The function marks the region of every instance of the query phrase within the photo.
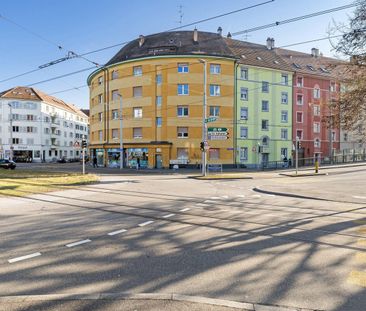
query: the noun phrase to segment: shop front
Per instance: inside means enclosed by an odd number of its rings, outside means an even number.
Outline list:
[[[136,168],[138,163],[140,169],[141,168],[148,168],[148,156],[149,156],[148,152],[148,148],[128,148],[126,149],[127,157],[127,167],[132,168]]]
[[[103,167],[104,165],[104,149],[95,149],[95,153],[93,157],[96,156],[97,160],[97,165]]]

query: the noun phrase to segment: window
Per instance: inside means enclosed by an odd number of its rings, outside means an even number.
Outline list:
[[[103,77],[101,76],[99,77],[98,78],[98,85],[102,85],[103,83]]]
[[[240,110],[240,119],[243,120],[247,120],[248,118],[248,108],[246,107],[241,107]]]
[[[98,133],[99,139],[99,141],[102,141],[103,139],[103,132],[101,129]]]
[[[27,115],[26,118],[28,121],[32,121],[35,120],[35,116],[33,115]]]
[[[103,96],[104,95],[100,94],[98,96],[98,102],[100,105],[103,101]]]
[[[320,106],[318,105],[314,105],[313,108],[314,114],[315,116],[319,116],[320,114]]]
[[[281,103],[284,104],[288,104],[288,93],[286,92],[282,92],[281,95]]]
[[[209,88],[210,92],[210,96],[220,96],[220,85],[214,85],[210,84]]]
[[[248,80],[248,68],[245,67],[241,67],[240,70],[240,78],[244,80]]]
[[[29,133],[36,133],[37,132],[37,128],[36,127],[28,126],[26,128],[26,132]]]
[[[335,92],[336,90],[336,84],[333,82],[331,82],[330,85],[330,90],[331,92]]]
[[[220,151],[219,153],[220,149],[218,148],[210,148],[209,151],[209,159],[212,160],[219,160],[220,156]]]
[[[119,92],[118,90],[112,90],[112,100],[115,101],[116,101],[120,99]]]
[[[209,109],[209,116],[212,116],[219,117],[220,111],[220,107],[218,106],[210,106]]]
[[[101,113],[98,113],[98,118],[99,122],[103,122],[103,112],[99,112]]]
[[[313,94],[314,99],[319,99],[320,97],[320,89],[316,87],[315,89],[314,87]]]
[[[265,135],[262,139],[262,145],[264,146],[268,146],[269,142],[269,138],[266,136]]]
[[[282,74],[281,77],[281,84],[286,85],[288,85],[288,75],[286,74]]]
[[[288,149],[286,148],[281,148],[281,157],[284,158],[282,159],[287,158],[288,154]]]
[[[248,88],[242,87],[240,89],[240,99],[246,101],[248,100]]]
[[[321,144],[319,139],[317,137],[314,141],[314,147],[319,148],[320,148]]]
[[[303,87],[303,77],[297,77],[297,84],[296,82],[297,87]]]
[[[299,123],[303,123],[303,113],[301,112],[296,112],[296,122]]]
[[[267,120],[262,120],[262,130],[268,130],[269,128],[269,121]]]
[[[119,77],[118,72],[118,70],[113,70],[111,74],[111,79],[113,80],[118,78]]]
[[[19,126],[13,126],[12,129],[13,132],[19,132]]]
[[[348,133],[344,133],[344,140],[345,142],[348,141]]]
[[[136,86],[138,87],[133,87],[133,97],[141,97],[142,95],[142,86]]]
[[[157,85],[161,85],[162,83],[162,75],[161,74],[157,74],[156,77],[156,83]]]
[[[112,129],[112,139],[118,139],[119,134],[119,130],[117,129]]]
[[[12,140],[12,144],[20,144],[21,142],[22,141],[18,138],[13,138]]]
[[[44,130],[45,134],[49,134],[50,133],[50,129],[48,128],[44,128]]]
[[[119,116],[119,114],[117,109],[113,109],[115,110],[112,110],[112,120],[115,120],[119,118],[118,114]]]
[[[320,133],[320,123],[318,122],[314,122],[313,127],[314,133]]]
[[[246,127],[240,127],[240,138],[248,138],[248,128]]]
[[[156,117],[156,127],[161,127],[162,125],[162,117]]]
[[[296,101],[297,105],[303,105],[303,95],[301,94],[297,94]]]
[[[189,113],[189,110],[188,106],[178,106],[177,109],[177,116],[180,117],[188,117]]]
[[[220,74],[221,72],[221,65],[219,64],[210,64],[210,74]]]
[[[269,102],[266,100],[262,100],[262,111],[264,112],[268,112],[269,110]]]
[[[269,91],[269,83],[265,81],[262,81],[262,92],[268,93]]]
[[[287,123],[288,121],[288,112],[286,111],[281,111],[281,122],[283,123]]]
[[[286,129],[281,129],[281,139],[283,140],[287,140],[288,138],[288,130]]]
[[[177,127],[177,137],[180,138],[187,138],[188,136],[188,127]]]
[[[133,75],[136,76],[141,76],[142,74],[142,66],[134,66],[133,69]]]
[[[178,95],[189,95],[189,85],[187,84],[178,84]]]
[[[187,73],[189,72],[189,68],[187,63],[178,63],[178,73]]]
[[[137,107],[133,108],[133,114],[134,118],[142,118],[142,107]]]
[[[336,132],[332,131],[332,141],[336,141]]]
[[[248,148],[246,147],[240,147],[240,161],[247,161],[248,159]]]
[[[156,96],[156,105],[157,107],[161,107],[162,103],[162,96]]]
[[[296,130],[296,138],[297,136],[300,140],[303,139],[303,131],[301,130]]]
[[[142,128],[140,127],[136,128],[133,128],[133,138],[142,138]]]
[[[186,160],[190,159],[189,158],[189,153],[187,148],[177,148],[177,159]]]

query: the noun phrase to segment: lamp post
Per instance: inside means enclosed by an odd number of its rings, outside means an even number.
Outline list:
[[[9,157],[12,162],[13,159],[13,132],[12,123],[13,119],[12,112],[12,104],[10,103],[8,103],[8,105],[10,109],[10,116],[9,120],[10,124],[10,153]]]
[[[119,94],[118,95],[120,99],[120,109],[119,113],[120,127],[120,169],[123,169],[124,165],[124,160],[123,143],[123,129],[122,112],[122,96],[123,95]]]
[[[207,98],[206,94],[207,86],[207,64],[206,60],[202,59],[199,59],[199,62],[203,64],[204,69],[203,82],[204,89],[203,94],[203,115],[202,122],[203,120],[202,129],[202,141],[204,145],[204,147],[202,151],[202,175],[205,176],[207,175],[207,171],[206,167],[207,163],[207,123],[206,121],[207,117]]]

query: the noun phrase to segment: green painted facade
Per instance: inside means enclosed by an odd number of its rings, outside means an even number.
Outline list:
[[[236,147],[236,164],[252,168],[259,165],[274,166],[274,161],[283,161],[284,157],[291,158],[292,146],[292,73],[268,68],[256,67],[239,64],[236,73],[236,90],[237,92],[235,110],[236,108]],[[287,104],[284,98],[287,97]]]

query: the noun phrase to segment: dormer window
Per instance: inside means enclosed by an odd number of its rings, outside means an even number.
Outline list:
[[[315,68],[311,65],[307,65],[307,68],[312,71],[315,71]]]

